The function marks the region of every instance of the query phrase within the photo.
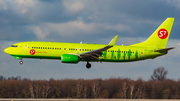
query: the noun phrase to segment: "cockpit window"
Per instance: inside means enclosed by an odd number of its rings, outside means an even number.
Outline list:
[[[18,47],[18,45],[13,45],[10,47]]]

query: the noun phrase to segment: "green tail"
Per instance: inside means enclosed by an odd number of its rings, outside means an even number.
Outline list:
[[[152,47],[154,49],[162,49],[166,48],[166,45],[168,41],[168,37],[169,38],[172,26],[173,26],[174,18],[167,18],[154,32],[147,40],[141,43],[139,43],[131,45],[129,46],[133,46],[146,47]]]

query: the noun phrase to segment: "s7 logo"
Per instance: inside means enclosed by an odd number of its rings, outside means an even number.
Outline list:
[[[31,49],[30,52],[31,55],[34,55],[35,54],[35,50],[33,49]]]
[[[160,29],[158,32],[158,37],[162,39],[163,39],[167,38],[168,34],[168,31],[165,29]]]

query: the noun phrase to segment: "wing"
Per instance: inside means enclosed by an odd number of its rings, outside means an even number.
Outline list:
[[[118,35],[116,35],[110,42],[108,45],[102,48],[88,52],[80,54],[79,55],[80,59],[83,59],[88,61],[92,60],[99,61],[100,60],[99,57],[102,57],[103,53],[103,52],[112,47],[113,47],[117,39]]]

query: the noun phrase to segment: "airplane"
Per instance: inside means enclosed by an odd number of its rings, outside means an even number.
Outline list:
[[[118,35],[115,36],[109,43],[110,44],[97,44],[77,43],[54,42],[42,42],[38,41],[26,42],[22,42],[14,44],[12,46],[5,49],[4,52],[12,56],[17,59],[21,59],[19,63],[22,65],[23,63],[22,59],[25,58],[52,59],[56,59],[61,60],[62,63],[71,63],[75,64],[81,61],[83,61],[87,62],[86,66],[88,69],[91,68],[91,64],[88,62],[130,62],[148,59],[153,59],[160,56],[165,55],[167,54],[169,50],[176,48],[174,47],[166,48],[166,45],[168,41],[170,34],[172,26],[173,26],[174,18],[170,17],[168,17],[152,34],[146,41],[126,46],[122,45],[115,45]]]

